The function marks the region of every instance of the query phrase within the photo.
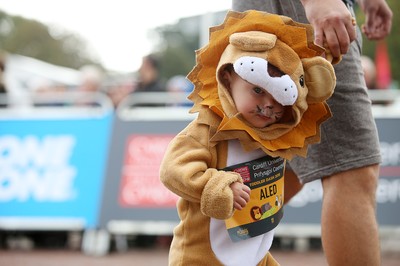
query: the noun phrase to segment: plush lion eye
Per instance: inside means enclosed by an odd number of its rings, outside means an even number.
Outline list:
[[[303,86],[304,88],[304,77],[305,76],[301,75],[299,81],[299,82],[302,88]]]

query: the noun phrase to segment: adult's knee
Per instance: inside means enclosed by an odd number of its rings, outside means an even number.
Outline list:
[[[324,193],[326,195],[331,195],[335,197],[341,196],[360,197],[360,201],[363,198],[375,201],[376,189],[377,189],[379,172],[379,165],[371,165],[364,167],[350,170],[339,173],[329,177],[324,178],[322,181]]]

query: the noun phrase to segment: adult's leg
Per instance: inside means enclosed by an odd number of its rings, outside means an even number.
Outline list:
[[[284,203],[286,204],[302,189],[303,185],[304,184],[301,184],[296,174],[290,169],[286,169],[285,174],[284,196]]]
[[[334,265],[370,266],[380,265],[380,251],[378,227],[376,220],[376,207],[375,199],[379,168],[378,164],[366,167],[350,170],[322,179],[323,193],[323,201],[321,222],[322,232],[322,242],[325,254],[329,265]]]

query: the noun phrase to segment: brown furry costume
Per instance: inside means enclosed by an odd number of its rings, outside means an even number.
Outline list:
[[[294,22],[290,18],[256,11],[249,11],[242,13],[230,11],[226,17],[224,23],[211,29],[209,44],[197,52],[197,64],[188,77],[196,87],[189,97],[194,103],[193,112],[198,112],[198,117],[179,133],[169,145],[160,169],[160,177],[165,186],[181,197],[178,203],[178,211],[181,221],[174,231],[174,237],[171,247],[169,261],[170,265],[224,265],[213,248],[213,237],[210,232],[210,224],[212,220],[224,220],[233,216],[233,195],[229,185],[235,181],[244,182],[238,173],[218,170],[227,166],[228,156],[236,156],[227,150],[230,142],[239,140],[244,153],[259,151],[271,156],[290,159],[295,155],[305,156],[308,144],[320,142],[320,124],[332,115],[325,101],[332,95],[335,84],[335,77],[332,65],[320,56],[325,51],[313,43],[313,34],[311,26]],[[220,71],[227,64],[234,64],[237,60],[246,56],[263,59],[277,67],[293,81],[297,90],[297,97],[290,109],[279,122],[264,128],[254,128],[247,124],[238,112],[228,91],[219,80]],[[278,265],[267,251],[255,265]]]

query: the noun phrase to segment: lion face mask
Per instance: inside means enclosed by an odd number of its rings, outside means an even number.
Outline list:
[[[324,49],[313,43],[313,32],[310,25],[295,22],[288,17],[255,11],[250,11],[242,13],[230,11],[221,25],[210,29],[210,39],[208,45],[197,51],[196,56],[196,65],[188,76],[195,86],[194,90],[188,98],[194,102],[191,112],[199,112],[199,121],[209,125],[212,132],[211,142],[233,139],[239,139],[244,149],[248,151],[260,148],[269,155],[290,159],[295,155],[305,156],[309,144],[320,142],[320,124],[331,116],[326,100],[332,95],[336,82],[334,71],[331,63],[319,55],[324,54]],[[285,112],[279,122],[263,128],[255,128],[248,125],[236,108],[234,103],[221,77],[221,73],[227,65],[232,65],[234,70],[240,77],[248,82],[257,86],[271,94],[277,102],[285,107]]]

